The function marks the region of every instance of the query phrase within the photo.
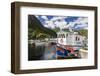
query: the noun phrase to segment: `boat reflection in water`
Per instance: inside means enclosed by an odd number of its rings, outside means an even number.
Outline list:
[[[28,44],[28,52],[29,50],[28,55],[28,60],[47,60],[56,59],[56,45],[52,43],[48,43],[42,42],[43,43],[38,43],[34,44],[36,43]]]
[[[63,59],[72,59],[81,58],[80,53],[79,55],[79,50],[75,50],[69,47],[69,48],[65,46],[60,46],[62,45],[58,46],[56,43],[52,42],[41,42],[39,43],[33,43],[28,45],[28,52],[29,50],[28,55],[28,59],[29,61],[34,60],[48,60]]]

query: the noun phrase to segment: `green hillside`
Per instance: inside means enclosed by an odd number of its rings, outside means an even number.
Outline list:
[[[42,37],[42,39],[46,37],[57,37],[57,36],[56,32],[48,28],[44,27],[38,19],[33,15],[28,15],[28,39],[41,39]]]

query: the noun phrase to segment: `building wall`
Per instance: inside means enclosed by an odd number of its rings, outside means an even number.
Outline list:
[[[71,32],[66,33],[61,31],[62,32],[60,32],[56,35],[59,35],[57,36],[58,40],[57,38],[59,44],[66,45],[72,45],[79,46],[83,46],[83,42],[85,38],[83,38],[85,37],[77,34],[74,34],[74,32],[70,33]],[[64,33],[65,37],[59,36],[61,35],[63,35]],[[68,34],[67,36],[65,35]]]
[[[63,45],[67,45],[67,43],[65,42],[67,42],[66,39],[67,38],[58,38],[57,40],[59,44]]]

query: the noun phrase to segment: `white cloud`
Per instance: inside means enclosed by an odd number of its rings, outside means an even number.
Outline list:
[[[48,20],[47,16],[42,16],[40,17],[46,20]]]
[[[44,27],[45,25],[45,27],[54,28],[55,26],[55,25],[52,21],[49,20],[45,21]]]
[[[86,29],[88,27],[87,24],[80,24],[75,27],[77,29]]]
[[[88,23],[88,18],[86,17],[80,17],[82,18],[79,18],[74,22],[78,24],[83,24]]]
[[[47,17],[48,16],[41,16],[41,18],[45,19],[44,23],[42,24],[46,27],[51,28],[60,27],[61,29],[66,28],[76,28],[74,29],[81,28],[87,28],[88,24],[87,25],[88,21],[88,18],[86,17],[80,17],[76,20],[73,22],[69,22],[68,26],[67,23],[65,20],[65,18],[68,18],[66,17],[55,16],[49,20]],[[38,17],[40,16],[35,16]]]
[[[64,19],[67,17],[54,17],[50,20],[46,20],[44,26],[46,25],[46,27],[49,27],[53,28],[57,27],[64,28],[62,27],[66,26],[67,23]]]
[[[72,22],[71,22],[67,25],[70,27],[74,27],[74,29],[85,29],[86,28],[87,30],[88,26],[88,18],[86,17],[82,17],[78,18],[76,21]]]
[[[50,20],[52,21],[56,22],[54,21],[58,21],[61,22],[59,21],[64,21],[65,18],[67,18],[67,17],[63,17],[58,16],[54,17]]]

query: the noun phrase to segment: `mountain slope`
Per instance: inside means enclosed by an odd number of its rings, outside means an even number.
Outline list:
[[[57,37],[57,36],[56,32],[48,28],[44,27],[38,19],[33,15],[28,15],[28,26],[29,30],[30,28],[34,31],[32,32],[37,31],[40,33],[43,33],[53,37]]]

